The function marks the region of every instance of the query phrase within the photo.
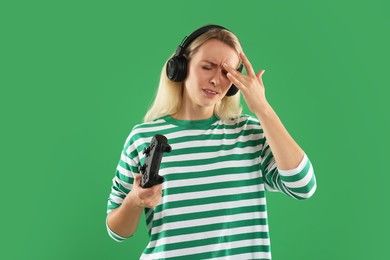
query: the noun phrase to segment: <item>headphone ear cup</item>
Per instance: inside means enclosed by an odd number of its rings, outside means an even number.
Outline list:
[[[232,86],[231,86],[226,94],[226,96],[233,96],[237,93],[239,89],[238,89],[233,83]]]
[[[182,56],[180,57],[175,56],[170,59],[167,63],[166,70],[167,77],[171,80],[175,82],[179,82],[184,81],[185,78],[187,74],[187,62],[186,58]]]
[[[233,96],[237,93],[239,89],[233,84],[231,85],[233,86],[231,86],[226,94],[226,96]],[[243,67],[243,63],[242,62],[237,70],[238,72],[242,72],[244,65]]]

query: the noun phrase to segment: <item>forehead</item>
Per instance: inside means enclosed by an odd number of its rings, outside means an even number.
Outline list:
[[[239,58],[236,50],[232,47],[216,39],[210,39],[200,46],[196,53],[194,54],[193,59],[199,60],[206,60],[216,64],[222,64],[222,62],[226,62],[231,66],[236,66],[239,62]]]

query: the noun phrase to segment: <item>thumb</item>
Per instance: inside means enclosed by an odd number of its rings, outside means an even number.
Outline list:
[[[139,174],[135,174],[134,179],[134,184],[137,184],[135,185],[140,186],[141,181],[142,177],[142,175],[140,172]]]

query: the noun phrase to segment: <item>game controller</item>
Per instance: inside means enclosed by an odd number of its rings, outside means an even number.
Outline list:
[[[145,154],[145,159],[144,164],[140,167],[140,171],[142,174],[141,187],[146,188],[152,187],[157,184],[163,183],[164,177],[158,174],[162,158],[164,152],[171,152],[171,146],[168,144],[167,139],[164,135],[157,134],[152,138],[149,147],[143,149],[143,154]]]

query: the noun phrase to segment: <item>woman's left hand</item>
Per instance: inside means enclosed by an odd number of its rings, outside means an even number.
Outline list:
[[[251,64],[247,58],[243,53],[239,53],[248,74],[247,76],[243,74],[225,63],[223,65],[227,71],[227,75],[229,79],[242,93],[245,101],[249,109],[256,115],[261,112],[264,106],[268,105],[265,95],[265,89],[262,80],[262,76],[265,70],[260,70],[256,75]]]

